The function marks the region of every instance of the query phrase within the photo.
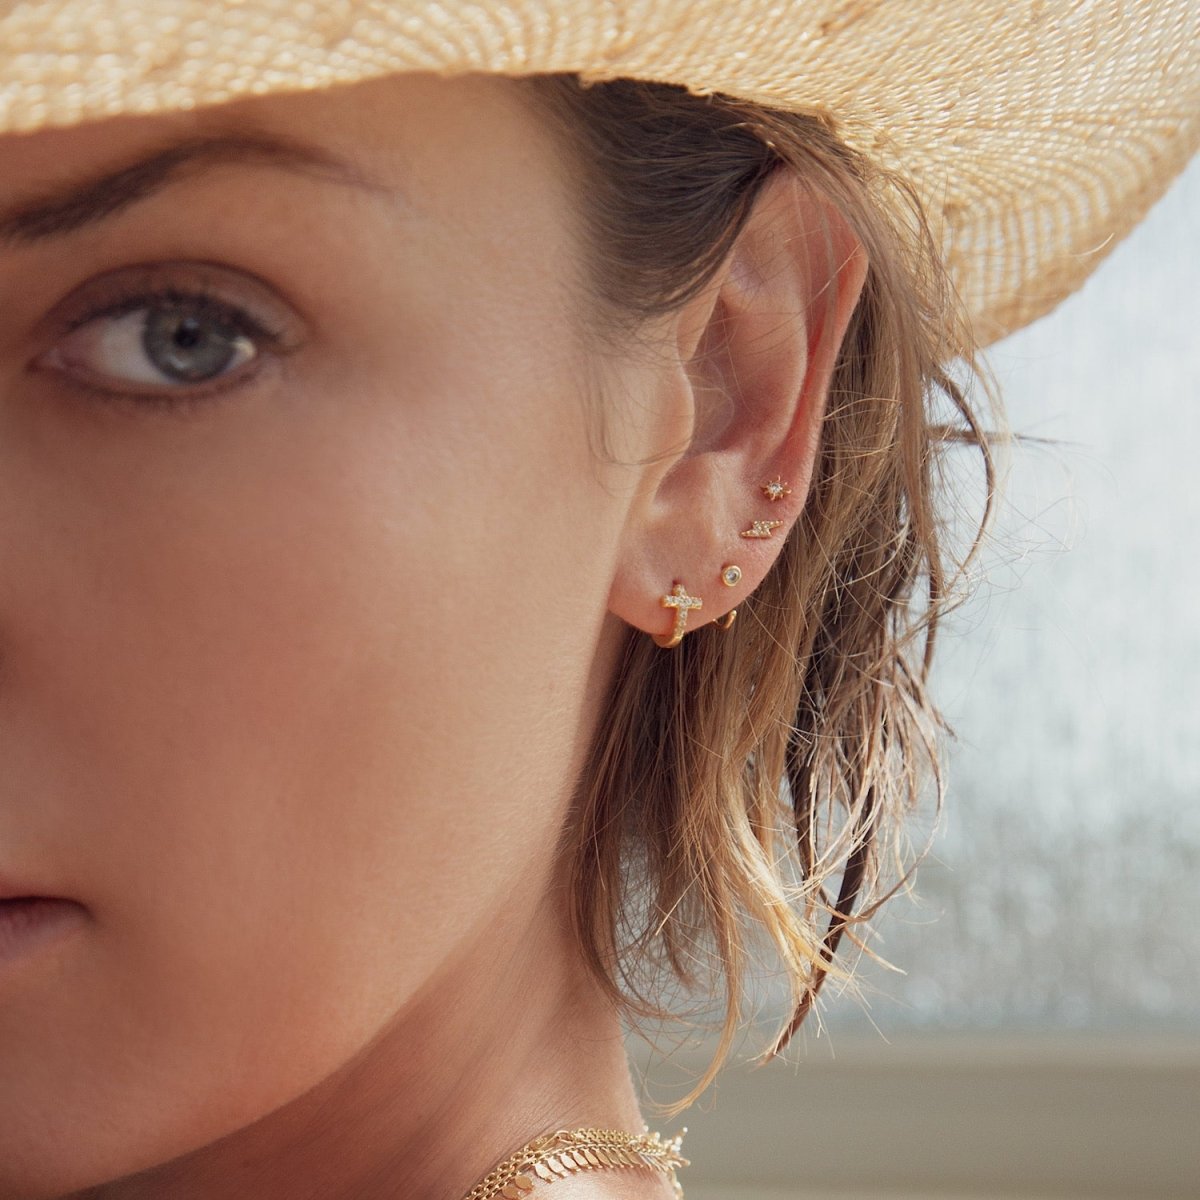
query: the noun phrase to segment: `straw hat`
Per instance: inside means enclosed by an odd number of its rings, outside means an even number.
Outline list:
[[[985,344],[1040,316],[1076,288],[1157,199],[1200,142],[1200,0],[191,0],[0,0],[0,133],[60,126],[112,115],[162,113],[258,94],[324,87],[398,71],[529,73],[572,70],[591,80],[628,76],[685,85],[697,93],[718,91],[782,107],[824,111],[834,117],[844,139],[912,179],[944,241],[952,272]]]

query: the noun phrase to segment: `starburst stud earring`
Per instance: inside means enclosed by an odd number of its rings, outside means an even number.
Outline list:
[[[671,593],[660,597],[661,606],[675,609],[675,620],[673,629],[670,635],[652,635],[657,645],[666,648],[672,647],[680,643],[684,635],[688,612],[692,609],[701,609],[702,599],[688,595],[682,582],[675,580]]]
[[[740,532],[740,536],[747,538],[766,538],[771,536],[775,528],[785,524],[780,520],[761,520],[755,519],[751,529]]]
[[[777,501],[790,494],[791,490],[789,486],[777,476],[774,481],[760,485],[761,489],[769,500],[773,502]]]

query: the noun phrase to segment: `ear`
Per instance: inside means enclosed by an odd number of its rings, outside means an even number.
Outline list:
[[[609,610],[636,628],[665,638],[676,627],[676,610],[660,603],[677,581],[703,605],[688,611],[685,628],[689,632],[724,615],[761,583],[805,503],[813,473],[833,367],[867,272],[867,255],[845,219],[829,200],[811,194],[792,169],[778,169],[762,188],[733,246],[709,286],[674,314],[667,330],[673,349],[657,400],[691,432],[689,444],[657,461],[629,514],[610,596]],[[761,487],[779,478],[791,492],[773,501]],[[766,537],[743,537],[757,521],[779,522]],[[727,563],[741,567],[740,582],[728,587],[721,579]]]

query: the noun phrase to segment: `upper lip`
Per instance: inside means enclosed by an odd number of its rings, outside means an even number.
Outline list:
[[[24,887],[18,883],[9,881],[0,875],[0,900],[14,899],[53,898],[32,888]]]

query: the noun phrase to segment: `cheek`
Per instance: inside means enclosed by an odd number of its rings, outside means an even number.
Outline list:
[[[364,420],[362,435],[322,425],[290,433],[284,460],[276,430],[247,423],[237,448],[207,458],[204,471],[157,467],[123,479],[92,469],[104,492],[45,502],[73,535],[39,565],[9,614],[12,783],[17,792],[44,800],[17,827],[16,844],[38,851],[95,916],[87,938],[62,958],[56,979],[0,1006],[0,1048],[23,1087],[0,1092],[0,1125],[28,1146],[39,1121],[72,1119],[67,1095],[112,1115],[98,1136],[142,1151],[147,1165],[225,1132],[301,1091],[354,1053],[466,937],[524,871],[527,844],[550,841],[558,811],[544,800],[569,772],[589,631],[578,615],[603,594],[602,529],[585,530],[584,447],[559,427],[522,419],[509,392],[510,433],[444,417],[421,432]],[[187,1127],[145,1120],[175,1102]],[[568,578],[581,590],[575,599],[560,590]],[[510,429],[537,430],[518,443]],[[588,567],[572,570],[585,545]]]

